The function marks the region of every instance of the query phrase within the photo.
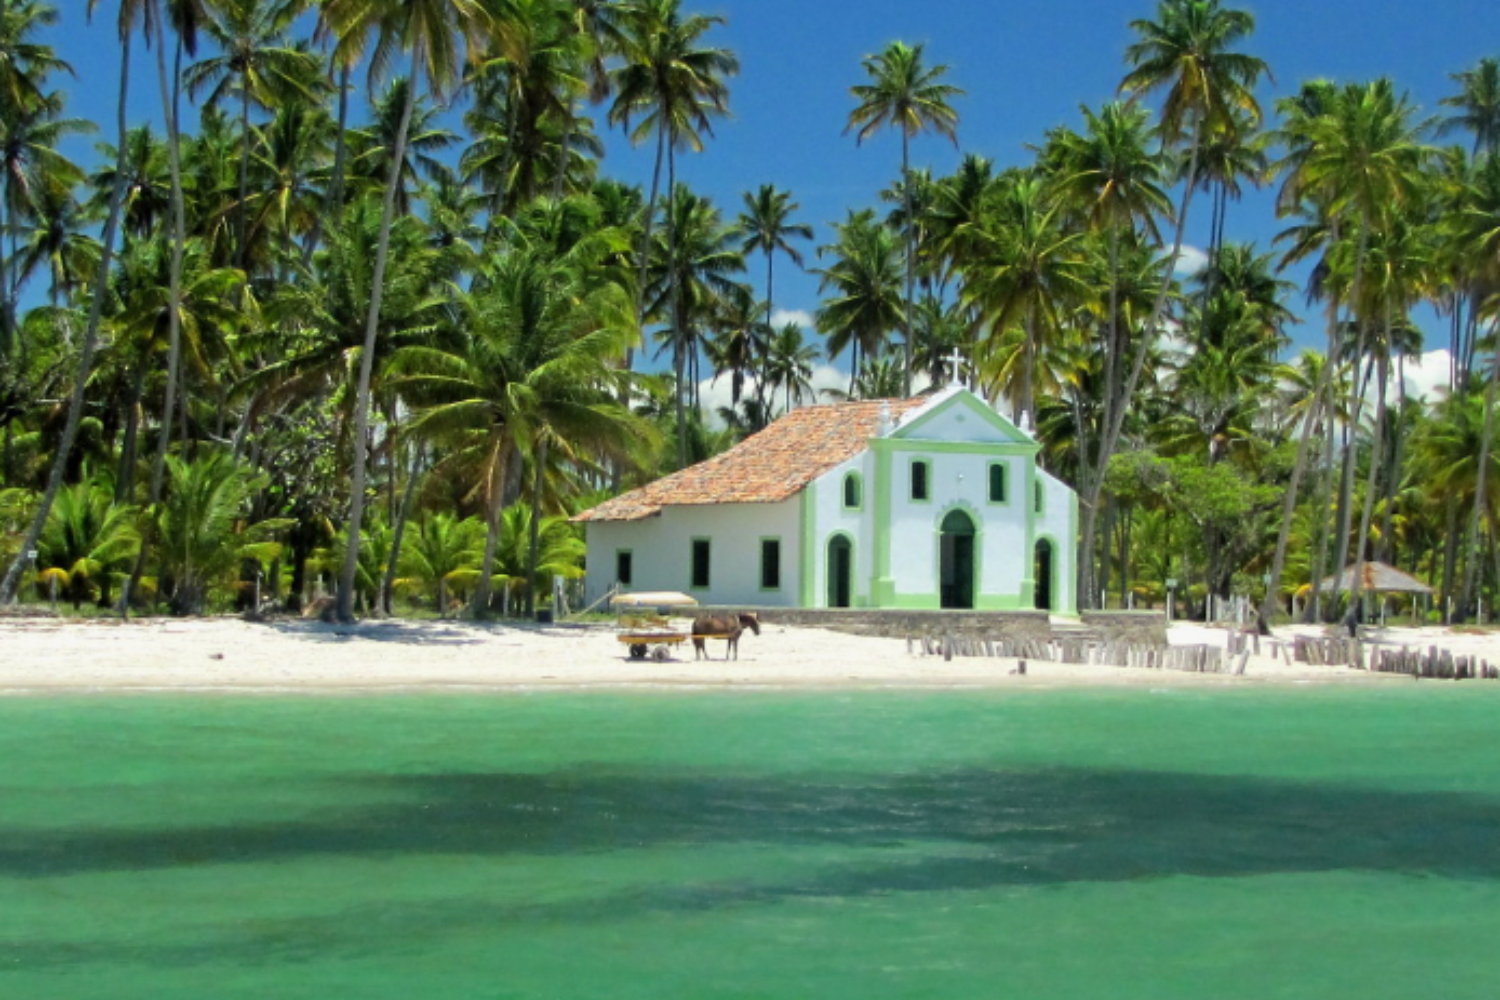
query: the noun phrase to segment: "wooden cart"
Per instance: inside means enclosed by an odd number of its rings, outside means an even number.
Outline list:
[[[630,657],[639,660],[653,655],[659,659],[667,659],[673,648],[690,638],[690,629],[673,626],[668,612],[678,609],[697,606],[697,600],[687,595],[674,592],[644,592],[617,595],[612,602],[617,618],[617,640],[627,645]]]

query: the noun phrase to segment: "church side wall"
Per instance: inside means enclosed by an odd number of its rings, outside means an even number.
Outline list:
[[[800,500],[795,498],[776,504],[728,504],[667,508],[658,516],[630,522],[587,522],[586,527],[588,562],[586,584],[587,600],[591,603],[603,596],[616,581],[620,552],[630,552],[631,582],[620,589],[628,591],[681,591],[708,605],[797,606],[801,587],[799,555]],[[762,589],[762,550],[765,540],[779,541],[780,557],[779,587]],[[709,586],[692,586],[693,541],[706,540],[709,550]]]
[[[871,515],[875,466],[872,455],[866,451],[826,473],[809,485],[805,492],[807,530],[802,540],[802,581],[801,606],[815,608],[829,607],[829,546],[832,539],[841,536],[850,542],[852,549],[851,607],[870,607],[874,543],[876,538]],[[846,483],[851,475],[856,478],[857,504],[846,506]]]
[[[1054,565],[1052,586],[1054,595],[1052,610],[1062,613],[1076,613],[1078,606],[1076,590],[1077,582],[1078,499],[1076,493],[1064,483],[1044,471],[1038,470],[1037,477],[1043,491],[1043,510],[1035,531],[1038,540],[1045,540],[1051,543]]]

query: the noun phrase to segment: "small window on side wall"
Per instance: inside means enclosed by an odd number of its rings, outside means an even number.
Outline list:
[[[846,475],[843,482],[843,506],[847,509],[860,509],[862,502],[862,486],[859,474],[850,472]]]
[[[930,499],[930,472],[929,463],[925,460],[916,460],[911,463],[910,472],[910,498],[914,501],[926,501]]]
[[[779,539],[763,539],[761,543],[761,590],[779,590],[781,586],[781,548]]]
[[[1000,463],[990,464],[988,471],[988,496],[989,502],[999,504],[1007,502],[1007,470],[1005,465]]]
[[[1041,481],[1035,484],[1035,495],[1034,499],[1035,511],[1039,514],[1043,513],[1044,503],[1044,493]]]
[[[692,543],[691,556],[691,581],[690,586],[695,589],[707,589],[710,585],[710,558],[711,552],[709,539],[694,539]]]
[[[627,587],[633,583],[633,552],[629,550],[618,550],[616,557],[616,582]]]

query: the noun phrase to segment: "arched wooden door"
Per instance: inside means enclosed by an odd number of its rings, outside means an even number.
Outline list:
[[[837,535],[830,539],[828,546],[827,573],[827,606],[833,608],[847,608],[852,606],[853,547],[849,538],[843,535]]]
[[[969,609],[974,608],[975,586],[975,540],[976,530],[973,520],[963,510],[953,510],[946,515],[940,527],[940,602],[942,608]]]

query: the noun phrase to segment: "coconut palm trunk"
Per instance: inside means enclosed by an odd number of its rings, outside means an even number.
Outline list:
[[[180,131],[173,86],[169,81],[165,55],[165,37],[160,18],[156,22],[156,62],[168,133],[168,157],[171,181],[171,209],[173,233],[169,270],[168,338],[167,378],[158,441],[152,467],[150,487],[150,503],[155,504],[160,500],[164,478],[166,457],[170,444],[172,425],[176,410],[181,364],[181,293],[183,251],[186,238],[185,204],[180,153]]]
[[[549,437],[543,432],[538,443],[532,495],[528,545],[526,617],[534,616],[536,605],[536,585],[538,570],[540,543],[540,525],[542,517],[542,497],[545,484],[545,473],[549,447]]]
[[[1500,341],[1492,345],[1492,360],[1490,373],[1486,388],[1484,415],[1476,474],[1475,495],[1465,534],[1463,586],[1458,611],[1459,616],[1466,617],[1474,605],[1477,573],[1481,558],[1478,544],[1480,524],[1487,505],[1487,480],[1494,435],[1494,413],[1497,401],[1497,388],[1500,384]],[[1500,331],[1500,318],[1491,327],[1492,340]]]
[[[902,142],[902,177],[905,218],[905,292],[903,316],[903,384],[905,396],[909,398],[912,394],[914,351],[911,320],[913,311],[915,275],[915,256],[914,237],[916,225],[913,216],[913,207],[909,161],[909,132],[904,126],[901,130]]]
[[[1269,634],[1269,624],[1277,609],[1277,596],[1285,567],[1285,561],[1301,483],[1309,464],[1313,436],[1332,388],[1331,376],[1340,363],[1337,331],[1338,299],[1330,294],[1328,333],[1330,347],[1328,357],[1319,374],[1312,398],[1302,423],[1294,465],[1284,498],[1268,583],[1258,622],[1258,628],[1264,634]]]
[[[482,617],[487,613],[491,594],[491,584],[500,529],[500,517],[504,504],[510,460],[514,447],[514,439],[508,429],[502,429],[501,436],[492,453],[486,499],[486,537],[480,572],[470,610],[473,617]]]
[[[1085,494],[1080,503],[1080,524],[1079,595],[1083,607],[1092,607],[1095,591],[1094,579],[1098,516],[1108,464],[1118,445],[1127,413],[1164,314],[1172,283],[1173,272],[1184,245],[1186,221],[1196,185],[1203,126],[1201,115],[1195,115],[1189,164],[1176,223],[1173,245],[1148,322],[1143,330],[1126,379],[1118,388],[1106,385],[1106,406],[1095,466],[1084,474]]]
[[[637,266],[636,305],[637,320],[644,326],[644,302],[650,253],[651,239],[654,223],[656,206],[659,196],[659,185],[666,147],[666,127],[664,124],[658,131],[657,146],[650,190],[644,212],[643,227]],[[667,114],[664,107],[661,114]]]
[[[130,75],[129,44],[122,46],[117,119],[119,136],[114,180],[104,230],[101,236],[100,254],[88,320],[81,346],[67,416],[41,500],[14,559],[0,583],[0,606],[14,604],[22,574],[49,517],[67,470],[82,417],[85,395],[97,346],[105,295],[113,259],[113,251],[127,189],[128,153],[127,99]]]
[[[375,264],[371,279],[370,298],[356,390],[354,447],[347,540],[336,603],[336,617],[343,622],[352,621],[360,539],[364,510],[371,400],[370,393],[385,277],[388,261],[397,190],[422,71],[422,63],[417,52],[413,50],[409,85],[392,155],[383,203]]]

